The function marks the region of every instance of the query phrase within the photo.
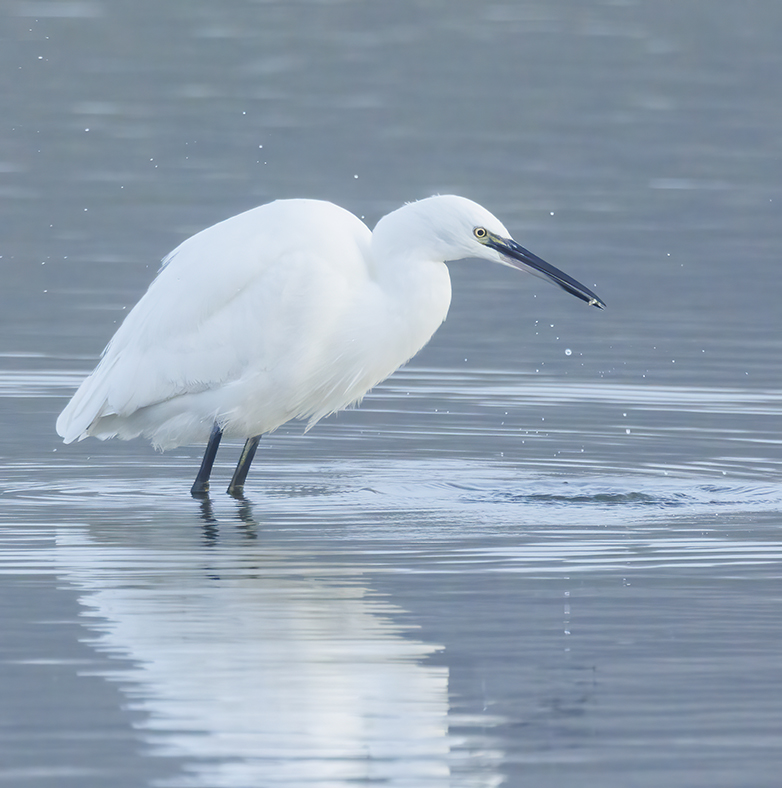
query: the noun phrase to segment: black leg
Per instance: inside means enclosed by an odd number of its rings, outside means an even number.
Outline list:
[[[191,495],[198,497],[206,495],[209,489],[209,480],[213,465],[223,432],[219,426],[215,424],[211,433],[202,461],[201,465],[191,490]]]
[[[244,485],[249,470],[257,449],[261,436],[260,435],[247,439],[227,492],[234,497],[242,498]]]

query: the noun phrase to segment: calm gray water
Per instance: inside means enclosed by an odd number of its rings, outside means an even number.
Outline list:
[[[782,311],[779,307],[782,187],[782,6],[776,0],[664,2],[471,2],[20,0],[0,8],[0,63],[5,76],[0,124],[0,663],[0,785],[292,788],[380,784],[418,788],[449,786],[778,786],[782,760],[780,581],[782,570]],[[157,454],[143,443],[59,443],[53,421],[168,251],[197,229],[270,199],[295,195],[331,199],[373,222],[400,203],[438,192],[468,195],[498,215],[522,243],[596,290],[609,306],[602,313],[537,280],[474,261],[453,265],[454,301],[448,321],[424,351],[353,410],[326,420],[310,433],[292,424],[263,440],[242,503],[222,494],[240,447],[220,451],[211,500],[196,502],[188,494],[202,447]]]

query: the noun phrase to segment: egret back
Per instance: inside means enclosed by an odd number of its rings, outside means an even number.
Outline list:
[[[366,264],[371,233],[354,215],[330,203],[306,200],[286,200],[264,205],[210,227],[184,242],[167,257],[159,274],[109,342],[95,371],[85,380],[57,421],[57,431],[68,442],[89,436],[129,438],[144,434],[163,447],[202,440],[214,418],[225,417],[238,403],[241,381],[254,382],[263,398],[262,378],[269,388],[301,375],[302,368],[312,365],[317,343],[304,342],[304,337],[328,336],[368,277]],[[282,417],[279,406],[270,409],[262,431],[278,426]],[[200,396],[221,389],[229,390],[223,406],[217,397]],[[162,418],[177,419],[167,428],[153,424]],[[187,398],[177,409],[171,403]],[[160,405],[158,415],[147,411]]]

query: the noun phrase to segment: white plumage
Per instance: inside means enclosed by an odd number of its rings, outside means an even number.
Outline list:
[[[381,219],[373,234],[356,216],[328,202],[300,199],[275,201],[228,219],[191,236],[167,257],[157,277],[109,342],[97,367],[83,383],[58,419],[56,429],[67,443],[87,437],[130,439],[143,436],[162,449],[206,441],[216,426],[225,436],[247,438],[269,432],[293,418],[309,419],[310,426],[327,415],[351,405],[420,350],[446,317],[452,293],[445,261],[477,256],[523,269],[552,280],[589,303],[603,305],[593,293],[514,243],[501,223],[478,204],[457,196],[439,196],[406,205]]]

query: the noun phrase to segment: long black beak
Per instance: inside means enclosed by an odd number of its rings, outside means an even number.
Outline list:
[[[485,244],[501,254],[505,263],[510,266],[526,271],[556,284],[568,292],[591,305],[601,309],[605,308],[605,304],[596,294],[579,282],[535,255],[511,239],[505,238],[489,233],[488,239]]]

